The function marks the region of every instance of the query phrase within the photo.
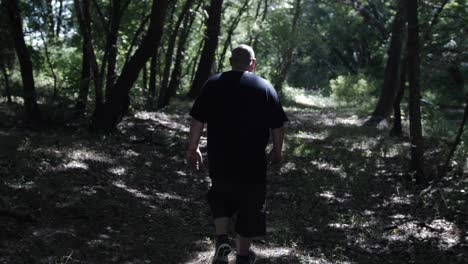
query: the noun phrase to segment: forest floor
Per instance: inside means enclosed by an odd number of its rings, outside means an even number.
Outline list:
[[[83,122],[71,122],[39,129],[28,126],[17,120],[19,106],[0,104],[0,173],[3,184],[0,191],[0,263],[209,263],[213,253],[214,235],[209,211],[204,196],[210,186],[207,171],[192,172],[184,161],[188,125],[188,102],[161,112],[136,112],[121,123],[118,132],[109,136],[89,134]],[[267,201],[268,225],[267,236],[254,243],[259,258],[256,263],[314,263],[318,264],[385,263],[468,263],[468,174],[460,168],[438,183],[416,186],[407,172],[409,144],[405,138],[390,138],[386,130],[361,126],[363,122],[351,108],[304,102],[299,100],[286,107],[288,118],[285,157],[281,167],[269,168]],[[428,140],[426,156],[434,172],[437,159],[441,160],[440,144],[433,140]]]

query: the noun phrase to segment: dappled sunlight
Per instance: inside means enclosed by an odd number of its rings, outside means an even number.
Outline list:
[[[137,198],[150,199],[151,197],[151,196],[143,194],[142,192],[136,189],[131,188],[126,185],[123,181],[114,181],[112,184],[116,187],[117,187],[124,190],[132,195]]]
[[[299,139],[312,140],[322,140],[326,139],[329,135],[328,131],[323,131],[316,133],[312,133],[305,131],[299,131],[292,136]]]
[[[333,164],[328,162],[322,161],[312,160],[310,163],[315,166],[320,170],[324,170],[332,172],[337,174],[340,178],[344,179],[347,178],[347,174],[342,166],[336,166]]]
[[[121,166],[116,166],[118,167],[113,167],[108,169],[107,171],[110,173],[114,174],[115,175],[122,176],[126,174],[127,170],[126,168]]]
[[[67,157],[73,161],[92,161],[111,164],[115,162],[114,160],[107,155],[102,153],[97,152],[89,149],[83,148],[84,149],[79,149],[73,150],[68,153],[67,152]]]
[[[324,198],[329,202],[332,203],[332,202],[343,203],[349,201],[349,200],[352,196],[351,194],[347,193],[342,194],[341,197],[338,195],[333,191],[331,191],[327,190],[320,193],[317,193],[316,196]]]
[[[66,169],[79,169],[88,170],[89,168],[89,166],[85,163],[80,161],[74,160],[72,161],[67,163],[62,166]]]
[[[461,235],[460,231],[455,224],[443,219],[435,219],[429,224],[422,223],[414,221],[407,222],[399,225],[382,236],[389,241],[393,242],[397,241],[404,242],[408,241],[410,238],[414,238],[423,241],[435,240],[437,247],[441,250],[447,250],[459,244]]]
[[[398,195],[394,194],[388,199],[383,202],[383,207],[385,207],[393,205],[410,205],[414,200],[414,195]]]
[[[162,112],[154,112],[140,111],[135,114],[135,117],[144,120],[150,120],[162,125],[168,128],[184,132],[189,132],[189,122],[174,122],[174,119],[179,119],[182,117],[179,115],[173,114],[169,114]]]
[[[349,261],[342,261],[334,259],[330,259],[322,254],[321,255],[323,256],[309,256],[311,255],[305,256],[301,256],[300,259],[301,262],[299,263],[318,264],[357,264],[357,262]]]
[[[5,182],[5,184],[9,187],[13,189],[20,189],[29,190],[34,188],[37,186],[36,183],[35,183],[31,181],[24,182],[24,181],[15,180],[14,182]]]

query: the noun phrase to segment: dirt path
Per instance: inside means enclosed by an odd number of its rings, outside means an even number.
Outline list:
[[[140,112],[122,122],[119,134],[108,137],[90,135],[78,125],[38,131],[25,130],[20,126],[0,126],[0,136],[13,136],[19,139],[15,163],[2,164],[1,171],[6,184],[2,193],[4,206],[34,216],[36,222],[27,222],[0,215],[0,263],[209,263],[213,248],[213,230],[204,197],[209,185],[206,173],[194,173],[188,170],[184,161],[188,120],[183,111],[167,113]],[[287,111],[291,121],[288,126],[285,162],[280,168],[270,169],[268,196],[268,236],[255,244],[261,263],[468,263],[466,220],[466,191],[468,184],[466,180],[441,192],[451,211],[462,213],[447,215],[447,211],[430,196],[419,197],[412,186],[404,181],[405,173],[407,144],[384,136],[379,131],[361,127],[359,119],[346,111],[323,108],[298,108]]]

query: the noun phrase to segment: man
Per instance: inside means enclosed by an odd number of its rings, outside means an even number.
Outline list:
[[[196,100],[190,113],[192,117],[187,158],[192,167],[198,170],[202,163],[202,156],[198,146],[205,122],[209,128],[207,129],[209,172],[212,184],[207,197],[213,216],[217,236],[216,249],[213,263],[228,263],[228,255],[231,249],[228,237],[228,228],[231,217],[237,213],[235,228],[237,235],[237,253],[236,264],[251,263],[255,262],[255,255],[250,249],[252,238],[265,235],[266,229],[264,205],[265,201],[267,160],[265,152],[271,132],[273,139],[273,148],[269,155],[271,161],[277,164],[281,160],[284,134],[283,125],[287,118],[283,110],[276,92],[269,82],[253,74],[256,65],[256,61],[253,49],[246,45],[240,45],[233,49],[230,61],[233,70],[212,76],[205,84],[200,95]]]

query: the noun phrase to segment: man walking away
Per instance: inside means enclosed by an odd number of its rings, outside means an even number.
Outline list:
[[[192,117],[187,158],[192,167],[198,170],[202,163],[202,157],[199,147],[199,141],[206,122],[207,128],[209,175],[212,181],[211,187],[207,195],[207,199],[213,216],[217,236],[216,249],[213,263],[228,263],[228,255],[231,251],[228,235],[228,228],[231,217],[236,214],[235,232],[237,233],[237,253],[236,264],[254,263],[255,255],[250,249],[252,238],[265,235],[266,231],[265,212],[265,202],[267,159],[265,151],[271,133],[273,140],[273,148],[269,156],[270,160],[275,163],[281,162],[282,154],[282,148],[284,135],[283,124],[287,119],[276,92],[270,83],[264,79],[253,74],[256,65],[256,61],[253,49],[246,45],[241,45],[234,48],[230,60],[232,70],[211,76],[205,84],[200,95],[196,100],[190,113]]]

